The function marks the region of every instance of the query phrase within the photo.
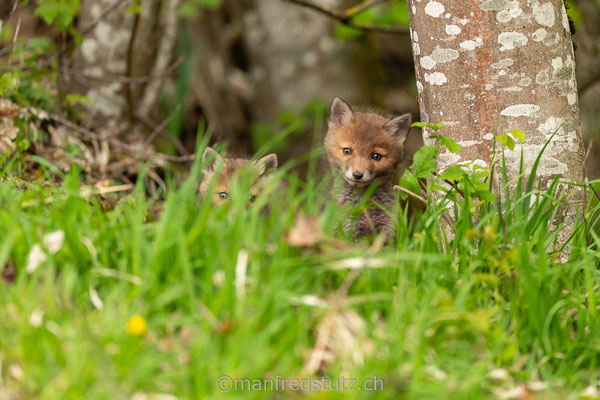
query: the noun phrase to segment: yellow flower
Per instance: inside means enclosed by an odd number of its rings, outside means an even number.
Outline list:
[[[130,317],[127,323],[126,330],[130,335],[139,336],[144,336],[147,332],[148,328],[147,324],[145,320],[142,316],[138,315],[134,315]]]

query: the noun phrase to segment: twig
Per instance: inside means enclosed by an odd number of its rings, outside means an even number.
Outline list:
[[[80,195],[85,198],[91,197],[93,195],[103,195],[111,193],[114,193],[131,190],[134,188],[134,184],[127,184],[123,185],[120,185],[102,188],[89,187],[85,186],[80,189]],[[21,208],[28,208],[38,204],[38,200],[32,200],[21,203]],[[55,197],[50,196],[44,199],[44,204],[49,205],[56,201]],[[62,195],[59,199],[64,200],[69,197],[66,195]]]
[[[380,4],[388,2],[390,0],[367,0],[362,3],[347,10],[346,10],[345,14],[349,17],[353,17],[357,15],[378,4]]]
[[[427,206],[427,200],[421,196],[407,189],[397,185],[395,185],[393,189],[398,190],[405,193],[414,198],[420,201],[426,206]]]
[[[408,28],[400,26],[385,26],[366,24],[357,24],[352,21],[352,17],[367,8],[379,2],[380,1],[366,1],[370,4],[364,9],[359,5],[359,12],[352,12],[352,9],[342,13],[326,8],[322,6],[306,0],[280,0],[287,2],[313,10],[327,16],[332,19],[336,20],[349,27],[365,31],[369,31],[382,33],[397,34],[405,35],[409,33]]]
[[[88,34],[103,20],[122,5],[126,4],[130,0],[117,0],[112,4],[95,20],[87,26],[82,29],[79,33],[83,38]]]
[[[160,124],[156,126],[147,138],[143,141],[144,146],[150,145],[157,136],[164,131],[166,126],[172,121],[180,107],[176,107],[175,110],[170,116],[163,120]]]
[[[587,171],[587,166],[586,168],[587,161],[591,153],[591,151],[593,144],[593,140],[590,139],[584,158],[582,165],[584,171]]]
[[[65,32],[61,32],[63,33],[59,33],[58,42],[58,48],[59,50],[57,54],[57,65],[56,84],[57,94],[56,101],[57,107],[56,109],[58,114],[61,115],[63,114],[62,109],[62,101],[63,93],[61,81],[61,73],[63,66],[63,56],[62,52]]]
[[[57,52],[49,56],[35,65],[15,65],[6,67],[0,70],[0,72],[10,72],[17,69],[23,71],[37,68],[41,69],[50,67],[59,55],[63,56],[73,49],[75,43],[72,39],[68,46],[64,47]],[[80,30],[80,36],[85,37],[105,18],[120,7],[128,2],[128,0],[118,0],[110,6],[94,21],[91,24]]]
[[[19,17],[17,24],[13,37],[12,41],[8,47],[4,48],[2,54],[9,54],[9,59],[10,61],[10,56],[15,46],[18,36],[20,30],[21,20]],[[14,14],[18,8],[19,0],[15,0],[12,7],[5,24],[1,23],[4,21],[0,21],[0,37],[5,25],[8,26],[11,21]]]
[[[153,169],[149,169],[147,173],[148,173],[148,176],[162,188],[165,194],[167,193],[167,189],[166,185],[164,181]]]
[[[133,25],[131,31],[130,39],[128,44],[126,60],[126,77],[132,77],[133,65],[133,59],[135,40],[137,35],[140,18],[140,11],[134,15]],[[133,95],[131,86],[129,82],[126,82],[124,87],[129,114],[130,122],[133,122],[135,114],[135,107],[133,99]]]
[[[458,194],[464,197],[464,193],[462,191],[457,185],[455,181],[451,181],[447,179],[444,179],[444,182],[448,183],[450,185],[456,190]]]
[[[173,156],[152,151],[144,151],[135,146],[130,145],[119,140],[113,137],[111,138],[102,136],[85,128],[79,126],[67,119],[59,115],[46,112],[46,111],[32,107],[25,107],[23,109],[40,119],[45,119],[53,121],[69,128],[91,139],[95,139],[99,141],[106,142],[113,146],[121,149],[139,157],[149,159],[156,158],[162,161],[183,162],[189,162],[195,160],[196,156],[195,154],[179,156]]]
[[[147,83],[154,80],[159,80],[170,76],[181,64],[184,59],[180,57],[175,62],[159,73],[136,77],[117,75],[105,74],[101,76],[90,75],[75,69],[67,67],[63,67],[62,72],[64,74],[70,74],[89,81],[93,81],[105,83],[110,83],[114,82],[123,83],[127,83],[133,85],[139,85]]]
[[[178,29],[178,17],[177,12],[180,0],[171,0],[167,2],[167,9],[164,15],[161,27],[161,40],[159,44],[155,61],[151,74],[155,75],[159,73],[167,67],[172,55],[173,44],[176,40]],[[156,102],[160,86],[160,81],[153,80],[146,87],[137,108],[137,114],[146,116],[150,113],[151,109]]]
[[[168,124],[171,120],[161,123],[162,124],[157,124],[149,118],[138,114],[137,113],[136,118],[147,127],[153,129],[153,133],[157,132],[164,136],[170,141],[171,141],[179,153],[186,156],[190,154],[178,137],[172,134],[166,130],[163,124]]]

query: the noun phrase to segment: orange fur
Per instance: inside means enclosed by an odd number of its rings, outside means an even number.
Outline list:
[[[353,230],[356,237],[363,236],[385,231],[391,234],[395,229],[395,225],[390,216],[396,212],[396,194],[393,186],[398,184],[402,172],[400,166],[404,153],[404,142],[410,130],[411,118],[409,114],[393,118],[388,118],[375,112],[361,111],[353,112],[349,106],[337,97],[332,104],[328,124],[328,131],[324,140],[328,160],[336,181],[336,186],[340,183],[340,189],[336,196],[340,204],[359,205],[364,197],[366,189],[372,184],[376,185],[369,201],[371,205],[354,221],[348,221],[344,225],[344,230]]]
[[[211,155],[214,159],[203,172],[204,177],[200,185],[200,192],[202,196],[210,196],[215,205],[222,205],[228,201],[234,184],[236,179],[240,177],[243,173],[247,173],[252,181],[249,189],[248,198],[252,196],[257,197],[263,190],[269,177],[269,173],[277,167],[277,157],[274,153],[264,157],[257,161],[235,158],[223,158],[210,147],[205,150],[203,157],[206,161]],[[212,192],[208,193],[211,188],[211,184],[214,178],[215,181]],[[222,192],[226,194],[227,198],[221,198]]]

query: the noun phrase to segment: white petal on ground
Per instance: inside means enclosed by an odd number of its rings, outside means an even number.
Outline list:
[[[510,374],[509,373],[506,369],[501,368],[497,368],[489,372],[489,373],[490,378],[497,380],[506,380],[510,378]]]
[[[31,326],[36,327],[36,328],[41,326],[43,322],[43,316],[44,312],[38,309],[33,311],[29,317],[29,322]]]
[[[39,244],[34,244],[30,251],[27,259],[26,272],[31,274],[36,271],[40,264],[44,262],[47,257]]]
[[[54,254],[58,252],[62,247],[64,243],[65,236],[63,230],[58,230],[48,234],[44,236],[43,241],[44,246],[47,248],[50,254]]]

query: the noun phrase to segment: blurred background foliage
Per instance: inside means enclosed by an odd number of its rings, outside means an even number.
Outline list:
[[[354,104],[365,104],[396,113],[410,112],[417,121],[419,114],[408,25],[408,13],[406,0],[326,0],[318,2],[319,11],[306,6],[309,1],[271,0],[31,0],[3,2],[1,6],[0,95],[20,105],[32,106],[60,115],[101,135],[117,137],[131,145],[150,145],[166,154],[188,154],[193,151],[199,125],[210,127],[213,137],[211,144],[226,141],[231,152],[246,157],[269,143],[283,161],[304,155],[319,138],[329,102],[337,95]],[[600,3],[595,0],[566,0],[569,14],[577,29],[575,36],[583,130],[586,141],[599,135],[600,75],[597,20],[600,16]],[[422,144],[419,132],[412,132],[408,144],[410,155]],[[589,160],[589,173],[592,178],[600,177],[600,164],[593,155]],[[281,140],[272,140],[281,130],[290,130]]]

